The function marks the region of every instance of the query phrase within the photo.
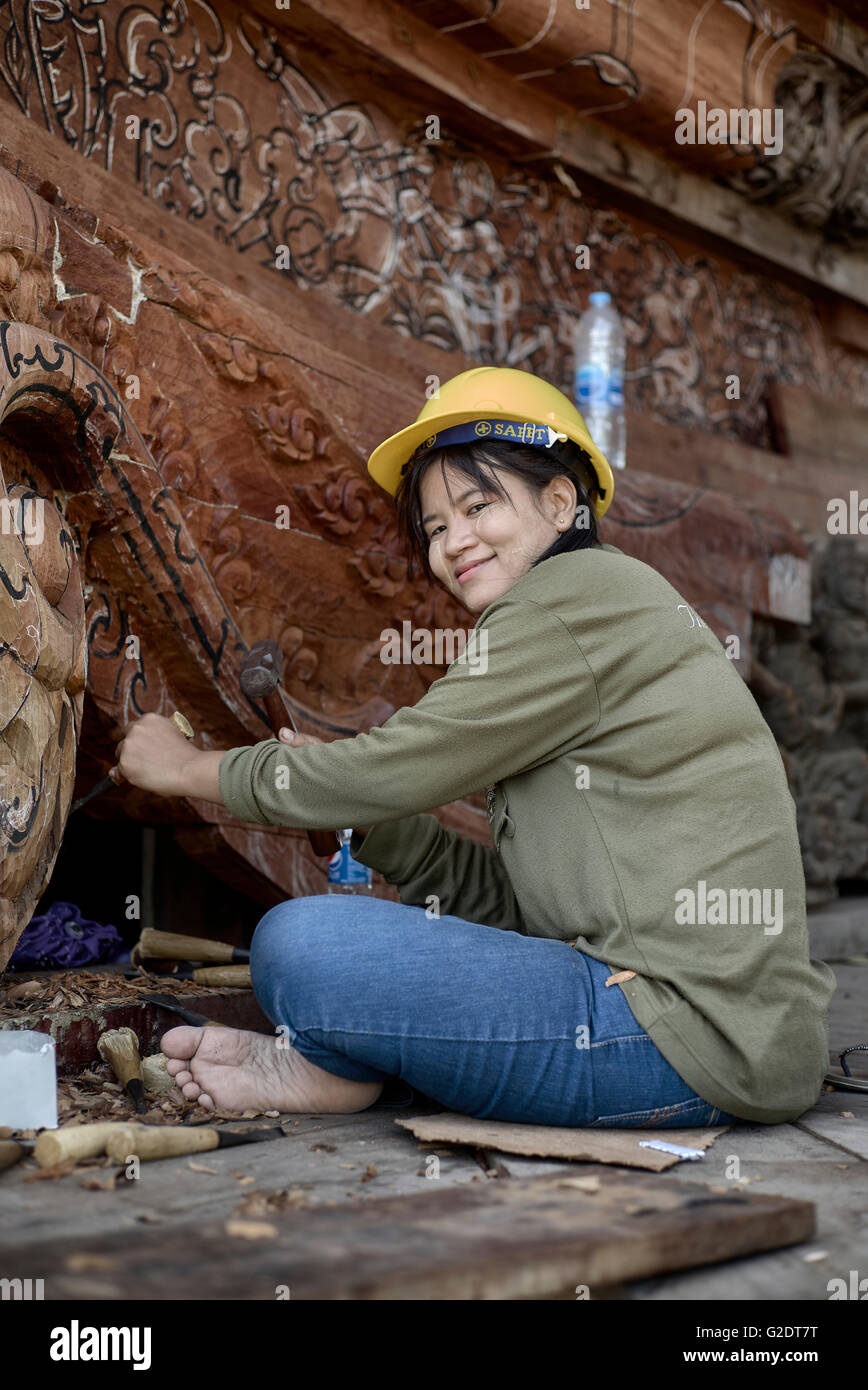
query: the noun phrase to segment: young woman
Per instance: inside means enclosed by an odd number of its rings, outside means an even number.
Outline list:
[[[473,1116],[563,1126],[706,1126],[741,1119],[772,1123],[794,1119],[816,1102],[828,1063],[827,1010],[835,979],[828,966],[809,960],[803,877],[793,803],[774,738],[717,639],[660,573],[598,539],[597,524],[612,500],[612,473],[567,397],[535,376],[511,369],[478,368],[445,383],[412,423],[373,452],[368,471],[397,501],[398,520],[415,562],[477,617],[465,649],[418,702],[367,733],[326,744],[289,734],[228,752],[194,752],[166,719],[150,714],[130,727],[120,749],[120,770],[130,782],[158,793],[220,800],[244,822],[323,828],[355,825],[351,853],[398,887],[401,902],[324,895],[290,900],[267,912],[253,936],[251,967],[256,996],[276,1028],[276,1038],[224,1029],[173,1028],[161,1042],[176,1082],[189,1099],[234,1110],[355,1111],[376,1103],[388,1078],[398,1077],[445,1106]],[[493,849],[448,832],[430,811],[485,787]]]

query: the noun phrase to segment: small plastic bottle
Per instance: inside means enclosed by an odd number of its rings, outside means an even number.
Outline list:
[[[624,330],[620,317],[607,292],[597,291],[590,294],[590,306],[581,317],[576,327],[574,358],[574,400],[593,440],[613,468],[624,468],[626,434],[624,408],[623,383],[626,350]]]
[[[373,890],[372,880],[373,874],[371,868],[362,864],[351,856],[349,846],[354,829],[348,828],[336,832],[340,842],[340,847],[328,861],[328,874],[327,893],[332,894],[371,894]]]

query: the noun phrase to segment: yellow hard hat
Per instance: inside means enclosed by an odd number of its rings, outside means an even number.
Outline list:
[[[549,446],[560,436],[566,436],[587,453],[593,467],[581,469],[597,519],[603,516],[611,503],[615,483],[610,465],[593,441],[578,410],[566,395],[536,375],[513,368],[477,367],[453,377],[439,388],[439,394],[427,400],[413,423],[385,440],[372,452],[367,464],[369,475],[394,498],[398,490],[403,468],[421,443],[433,447],[477,439],[481,441],[499,439]]]

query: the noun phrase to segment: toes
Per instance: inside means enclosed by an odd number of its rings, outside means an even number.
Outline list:
[[[199,1105],[207,1109],[211,1109],[215,1108],[213,1099],[208,1094],[203,1092],[199,1097],[198,1100]]]
[[[192,1073],[188,1070],[182,1070],[175,1074],[174,1079],[175,1085],[180,1089],[194,1080]]]
[[[200,1088],[196,1082],[190,1080],[181,1088],[184,1095],[187,1099],[196,1100],[200,1094]]]
[[[179,1058],[170,1058],[167,1062],[166,1070],[170,1076],[177,1076],[181,1071],[185,1070],[185,1061]]]
[[[203,1027],[194,1027],[187,1025],[182,1025],[171,1029],[161,1037],[161,1049],[166,1056],[170,1058],[188,1060],[193,1056],[199,1045],[203,1031]]]

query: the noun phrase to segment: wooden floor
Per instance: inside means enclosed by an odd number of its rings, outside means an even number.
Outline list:
[[[355,1198],[368,1202],[471,1184],[499,1183],[558,1171],[575,1175],[591,1165],[520,1158],[488,1152],[423,1146],[395,1122],[396,1116],[431,1112],[440,1107],[427,1105],[397,1109],[376,1108],[356,1115],[288,1117],[290,1136],[257,1145],[143,1165],[141,1179],[104,1190],[82,1184],[108,1180],[113,1170],[93,1168],[52,1180],[25,1181],[33,1167],[20,1165],[0,1177],[0,1275],[10,1276],[2,1251],[28,1249],[27,1274],[40,1274],[39,1255],[44,1254],[45,1275],[58,1274],[54,1251],[63,1246],[67,1271],[75,1274],[66,1287],[62,1270],[51,1297],[115,1297],[108,1264],[94,1251],[101,1239],[125,1234],[150,1239],[163,1230],[175,1248],[182,1229],[231,1218],[258,1221],[291,1207],[339,1206]],[[778,1126],[740,1124],[721,1135],[702,1161],[677,1164],[664,1177],[684,1183],[733,1186],[726,1165],[738,1157],[743,1191],[803,1199],[817,1204],[816,1237],[799,1245],[651,1279],[592,1289],[592,1298],[654,1300],[827,1300],[827,1280],[864,1269],[868,1240],[868,1094],[825,1092],[815,1107],[797,1122]],[[844,1045],[868,1040],[868,963],[834,965],[839,984],[829,1023],[833,1059]],[[867,1054],[850,1054],[851,1068],[868,1074]],[[440,1160],[437,1183],[425,1175],[432,1156]],[[575,1297],[571,1280],[561,1296]],[[822,1250],[823,1259],[805,1259]]]

